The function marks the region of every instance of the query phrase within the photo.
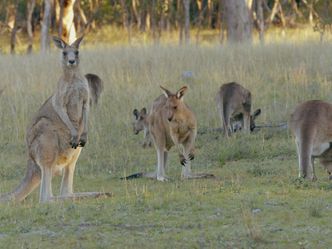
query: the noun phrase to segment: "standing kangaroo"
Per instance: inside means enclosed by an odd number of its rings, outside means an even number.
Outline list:
[[[46,202],[59,199],[71,199],[87,197],[97,197],[103,195],[111,195],[108,193],[93,192],[79,193],[73,193],[73,179],[76,162],[80,154],[82,148],[87,142],[89,105],[92,98],[96,104],[101,90],[101,81],[98,76],[90,74],[82,76],[79,69],[79,45],[83,37],[77,39],[73,44],[69,45],[59,38],[54,37],[53,40],[56,46],[62,50],[62,58],[63,74],[59,79],[57,88],[55,92],[42,106],[36,114],[27,129],[26,139],[28,152],[28,161],[26,174],[19,186],[12,192],[4,195],[0,197],[0,202],[13,200],[17,202],[24,200],[40,183],[40,194],[39,198],[40,202]],[[53,197],[52,188],[52,176],[62,171],[62,177],[61,188],[59,197]]]
[[[197,132],[197,124],[195,115],[183,101],[183,97],[188,88],[184,86],[174,94],[162,87],[164,94],[158,97],[154,102],[148,119],[150,132],[157,152],[157,156],[158,164],[155,172],[151,173],[140,173],[125,177],[128,179],[138,177],[146,177],[155,178],[159,181],[163,181],[167,180],[165,173],[165,169],[167,161],[168,152],[174,144],[179,150],[180,163],[183,165],[181,177],[185,179],[202,178],[214,177],[213,175],[204,173],[196,174],[192,173],[190,161],[194,159],[194,145]]]
[[[262,110],[258,109],[251,115],[251,92],[239,84],[235,82],[231,82],[222,85],[219,90],[217,94],[216,99],[218,109],[220,116],[221,122],[224,132],[227,137],[233,132],[235,131],[234,124],[241,121],[241,128],[243,128],[245,132],[249,132],[255,130],[255,120],[258,115],[260,115],[261,111]]]
[[[326,168],[330,176],[332,172],[332,155],[331,151],[332,131],[332,105],[326,102],[318,100],[311,100],[298,105],[290,116],[289,125],[290,128],[295,137],[295,141],[297,149],[299,168],[299,177],[308,178],[312,180],[316,180],[314,165],[314,158],[319,157],[321,162]],[[331,175],[329,179],[332,179]]]

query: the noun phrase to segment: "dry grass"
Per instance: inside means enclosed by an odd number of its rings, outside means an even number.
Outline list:
[[[143,150],[138,144],[142,137],[133,135],[131,124],[133,109],[149,105],[160,93],[159,84],[175,90],[186,83],[191,88],[185,100],[197,115],[199,128],[216,128],[220,126],[214,99],[217,89],[223,82],[238,81],[252,91],[254,108],[262,108],[262,114],[257,123],[278,123],[286,120],[290,112],[297,103],[309,99],[317,98],[331,101],[332,62],[330,58],[331,45],[314,43],[282,44],[239,46],[228,46],[179,47],[173,46],[123,47],[96,47],[82,50],[82,73],[96,73],[105,81],[105,88],[100,105],[92,110],[88,143],[78,162],[74,184],[77,191],[105,190],[114,192],[114,198],[42,205],[37,204],[37,192],[21,205],[1,205],[0,244],[7,248],[147,248],[297,248],[328,248],[332,226],[328,221],[331,214],[331,186],[323,169],[317,165],[319,181],[314,183],[296,181],[297,172],[295,147],[287,131],[263,130],[249,136],[239,134],[226,141],[219,133],[208,133],[197,137],[197,155],[193,164],[194,170],[215,173],[219,178],[214,180],[181,181],[177,153],[172,150],[167,171],[173,180],[165,184],[147,180],[119,181],[119,177],[125,174],[153,169],[157,159],[153,148]],[[55,51],[47,55],[17,56],[1,56],[0,61],[0,89],[6,87],[0,98],[0,193],[13,188],[24,174],[26,157],[25,141],[25,129],[33,114],[53,91],[60,73],[59,56]],[[185,71],[191,71],[194,76],[190,79],[181,77]],[[253,215],[252,208],[258,208],[262,211]],[[319,200],[320,205],[314,205],[315,200]]]

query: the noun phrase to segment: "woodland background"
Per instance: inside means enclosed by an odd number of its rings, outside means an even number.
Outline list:
[[[107,43],[117,43],[120,39],[122,44],[144,44],[149,43],[158,44],[167,41],[182,44],[199,44],[204,40],[222,43],[228,42],[251,42],[254,34],[258,34],[259,41],[264,43],[265,33],[276,28],[284,35],[286,30],[294,30],[306,27],[319,34],[319,39],[323,40],[325,34],[331,32],[332,26],[332,2],[328,0],[2,0],[0,4],[0,26],[1,42],[0,49],[4,52],[16,53],[18,46],[20,52],[40,51],[45,52],[50,48],[50,35],[58,35],[68,40],[83,34],[103,32],[97,40]]]

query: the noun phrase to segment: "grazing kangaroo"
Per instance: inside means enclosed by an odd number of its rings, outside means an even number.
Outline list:
[[[181,177],[185,179],[202,178],[214,177],[214,175],[205,173],[195,174],[191,172],[191,165],[190,161],[194,159],[194,145],[197,132],[197,124],[195,115],[183,101],[183,97],[188,88],[184,86],[174,94],[162,87],[164,94],[158,97],[154,102],[148,119],[150,132],[156,149],[158,162],[156,172],[150,173],[139,173],[126,177],[126,179],[141,177],[146,177],[155,178],[159,181],[163,181],[167,180],[165,173],[165,169],[167,161],[168,152],[174,144],[179,150],[180,163],[183,165]]]
[[[219,90],[217,94],[216,99],[218,109],[220,116],[221,122],[224,132],[227,137],[236,130],[243,128],[245,132],[249,132],[255,130],[255,120],[260,114],[262,110],[258,109],[251,116],[251,95],[250,91],[246,89],[242,86],[235,82],[230,82],[222,85]],[[238,126],[239,121],[242,125]]]
[[[40,183],[40,202],[47,202],[59,199],[72,199],[88,197],[96,197],[104,195],[110,196],[110,193],[91,192],[81,193],[73,193],[73,179],[76,162],[80,154],[82,148],[87,142],[89,105],[92,101],[96,103],[102,88],[102,83],[98,76],[90,74],[85,77],[80,74],[79,65],[79,54],[78,50],[82,37],[77,39],[73,44],[69,45],[59,38],[54,37],[53,40],[56,46],[62,50],[62,57],[63,75],[60,77],[56,91],[42,106],[36,114],[27,129],[26,139],[28,152],[28,161],[26,174],[19,186],[13,192],[0,196],[0,202],[8,201],[12,200],[18,202],[24,200]],[[61,173],[61,170],[63,175],[59,197],[53,197],[52,188],[52,176]]]
[[[312,180],[316,180],[314,165],[314,158],[317,156],[330,174],[332,173],[332,153],[331,149],[332,141],[332,104],[318,100],[311,100],[298,105],[290,116],[289,125],[290,128],[295,137],[295,141],[297,149],[299,168],[299,177],[308,178]]]
[[[144,107],[139,111],[136,109],[133,110],[133,114],[135,118],[133,124],[133,128],[134,134],[138,135],[140,131],[144,131],[144,138],[143,145],[142,143],[143,148],[150,147],[152,146],[152,142],[149,130],[148,119],[148,114],[146,108]]]

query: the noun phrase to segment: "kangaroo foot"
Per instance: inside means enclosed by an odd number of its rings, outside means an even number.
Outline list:
[[[169,177],[165,176],[157,176],[157,180],[163,182],[169,181],[171,179]]]

